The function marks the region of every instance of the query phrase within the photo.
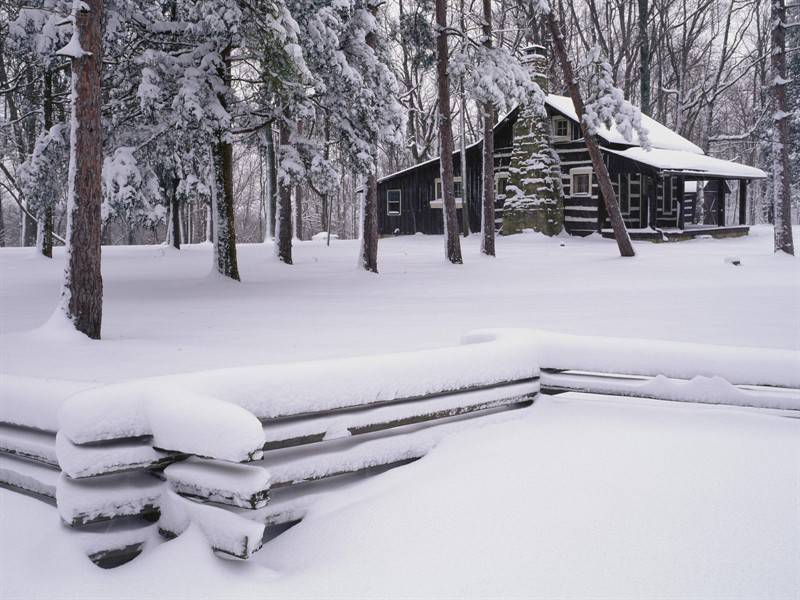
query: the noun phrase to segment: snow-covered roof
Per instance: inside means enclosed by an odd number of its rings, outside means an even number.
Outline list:
[[[691,152],[654,148],[649,151],[637,146],[621,150],[611,150],[605,147],[603,151],[618,155],[623,157],[655,168],[664,171],[692,176],[713,176],[737,179],[763,179],[767,176],[765,172],[759,169],[738,163]]]
[[[703,150],[699,147],[662,124],[647,116],[642,113],[641,118],[642,124],[647,131],[650,142],[653,148],[683,151],[698,154],[703,154]],[[579,121],[571,97],[549,94],[545,97],[547,105],[575,121]],[[611,129],[604,127],[597,134],[608,142],[636,146],[640,145],[635,132],[632,140],[626,140],[613,123]]]

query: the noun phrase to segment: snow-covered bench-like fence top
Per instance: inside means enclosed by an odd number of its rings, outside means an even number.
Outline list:
[[[7,376],[0,381],[0,484],[55,503],[63,521],[75,529],[86,553],[99,563],[110,567],[134,556],[159,536],[176,537],[194,521],[216,550],[245,559],[260,547],[267,527],[299,520],[316,497],[350,474],[401,465],[425,455],[442,437],[476,422],[469,417],[481,416],[483,422],[514,417],[507,409],[528,406],[540,390],[550,393],[572,392],[748,406],[784,410],[800,410],[800,356],[793,352],[561,335],[520,330],[491,330],[469,333],[459,346],[410,353],[218,370],[100,386],[71,382],[48,382]]]

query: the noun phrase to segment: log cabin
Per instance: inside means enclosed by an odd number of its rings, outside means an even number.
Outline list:
[[[641,122],[648,133],[651,149],[644,149],[636,135],[627,141],[615,126],[601,128],[597,137],[624,219],[632,238],[662,241],[686,239],[702,234],[717,237],[747,235],[746,218],[747,188],[748,182],[767,177],[760,169],[706,155],[700,147],[643,113]],[[555,163],[547,175],[554,174],[556,196],[549,210],[546,227],[539,227],[540,219],[531,218],[529,228],[553,235],[565,231],[572,235],[584,236],[597,232],[607,237],[613,236],[572,101],[566,96],[545,94],[543,111],[531,111],[520,105],[507,113],[495,126],[494,178],[496,194],[496,228],[500,234],[507,235],[523,230],[518,217],[509,219],[509,200],[513,198],[516,214],[525,209],[525,193],[529,195],[527,206],[533,214],[541,203],[534,192],[509,184],[521,170],[521,160],[531,163],[529,147],[522,140],[534,126],[525,120],[538,119]],[[378,222],[380,235],[425,234],[443,234],[443,214],[438,157],[380,178],[378,184]],[[456,207],[460,216],[465,209],[471,232],[480,231],[481,221],[482,158],[483,144],[480,140],[466,147],[466,175],[462,174],[459,150],[454,153]],[[535,79],[544,90],[547,85],[542,76],[544,51],[540,45],[525,49],[525,59]]]

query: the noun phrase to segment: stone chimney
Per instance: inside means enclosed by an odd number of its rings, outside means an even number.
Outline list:
[[[502,235],[509,235],[529,229],[551,236],[559,234],[563,230],[564,212],[559,159],[551,144],[551,122],[540,99],[532,96],[531,101],[520,107],[517,119],[513,127],[513,144],[503,216]],[[523,50],[522,64],[529,70],[532,80],[538,84],[544,94],[548,94],[547,61],[545,47],[538,45],[530,45]]]

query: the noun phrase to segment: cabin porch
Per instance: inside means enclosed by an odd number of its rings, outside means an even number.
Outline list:
[[[639,229],[627,229],[632,240],[659,242],[668,242],[683,241],[697,238],[708,237],[718,238],[739,237],[748,235],[750,226],[744,225],[719,226],[715,225],[696,225],[690,224],[681,229],[677,228],[665,228],[653,229],[649,228]],[[603,238],[614,238],[613,229],[605,228],[601,231]]]

